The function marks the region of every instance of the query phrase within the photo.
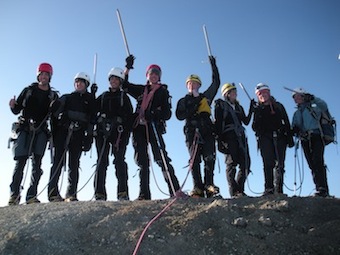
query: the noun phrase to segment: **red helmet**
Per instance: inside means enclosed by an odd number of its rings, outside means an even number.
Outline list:
[[[38,66],[37,71],[37,75],[38,77],[41,72],[46,72],[50,74],[51,77],[53,73],[53,69],[52,66],[48,63],[42,63]]]
[[[146,70],[146,77],[149,73],[154,72],[156,72],[159,76],[160,78],[161,76],[161,69],[158,65],[154,64],[152,64],[148,66]]]

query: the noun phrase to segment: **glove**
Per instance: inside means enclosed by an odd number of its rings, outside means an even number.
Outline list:
[[[202,99],[202,97],[201,96],[195,97],[187,95],[185,98],[185,102],[186,108],[195,108],[196,111],[196,107],[197,108],[199,104]]]
[[[151,111],[146,111],[144,114],[145,120],[149,122],[153,120],[153,113],[152,115]]]
[[[133,55],[129,55],[126,59],[126,66],[124,66],[128,69],[133,69],[133,66],[135,58]]]
[[[300,129],[296,126],[294,126],[292,130],[292,134],[298,136],[299,132],[300,134]]]
[[[254,99],[251,99],[249,109],[249,113],[250,113],[254,112],[256,107],[257,107],[257,105]]]
[[[224,154],[229,154],[228,144],[227,143],[220,140],[216,140],[218,141],[218,145],[217,147],[219,152],[223,153]]]
[[[314,100],[314,95],[307,93],[305,94],[304,95],[304,100],[305,102],[309,102],[313,100]]]
[[[82,142],[82,151],[86,151],[86,152],[90,150],[92,146],[93,138],[93,133],[92,133],[90,134],[89,134],[85,136],[84,137],[83,141]]]
[[[158,110],[154,110],[153,113],[155,119],[158,120],[162,119],[163,113],[162,115],[162,111],[157,109]]]
[[[292,135],[288,135],[287,138],[287,143],[289,148],[290,148],[294,147],[294,143],[293,136]]]
[[[145,114],[145,119],[148,121],[156,121],[160,119],[161,119],[162,113],[160,110],[149,110],[151,111],[146,111]]]
[[[209,60],[212,66],[216,66],[216,61],[215,57],[211,56],[209,56]]]
[[[98,87],[96,83],[93,83],[91,86],[90,91],[91,89],[91,94],[95,95],[96,91],[97,93]]]

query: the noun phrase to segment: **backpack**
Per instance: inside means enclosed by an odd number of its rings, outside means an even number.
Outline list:
[[[321,132],[325,145],[327,145],[331,143],[337,144],[336,135],[336,122],[334,118],[330,113],[328,109],[326,111],[322,112],[322,115],[320,120]]]

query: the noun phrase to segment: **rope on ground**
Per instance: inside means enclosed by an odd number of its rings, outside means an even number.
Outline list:
[[[178,197],[179,198],[184,198],[188,197],[182,192],[182,189],[187,179],[189,174],[191,171],[195,157],[196,154],[198,149],[198,144],[195,144],[195,145],[191,154],[191,157],[189,161],[189,169],[185,179],[183,183],[180,187],[179,191],[178,191],[174,193],[174,197],[158,214],[148,222],[141,234],[138,240],[134,250],[133,255],[136,255],[139,250],[143,239],[147,230],[169,207],[174,204]],[[147,138],[149,137],[147,131]],[[168,179],[171,181],[171,178]]]
[[[190,166],[186,177],[182,185],[181,186],[179,191],[174,194],[174,198],[153,218],[148,222],[140,236],[133,253],[133,255],[136,255],[140,247],[142,241],[147,230],[151,225],[152,224],[172,205],[173,205],[177,198],[186,198],[187,196],[182,192],[181,191],[186,181],[188,176],[191,171],[192,166],[194,158],[193,160],[193,157],[190,161]],[[197,150],[197,148],[196,146],[194,153],[196,154]]]
[[[152,224],[154,222],[174,203],[177,199],[177,197],[176,197],[165,206],[155,217],[151,219],[145,227],[143,231],[140,236],[133,253],[133,255],[136,255],[140,247],[142,241],[144,237],[146,232],[148,229]]]

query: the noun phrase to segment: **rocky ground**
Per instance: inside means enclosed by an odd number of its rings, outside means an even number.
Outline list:
[[[47,203],[31,205],[23,205],[0,208],[0,254],[12,255],[25,254],[35,255],[58,254],[165,254],[193,254],[197,255],[216,254],[340,254],[340,200],[335,198],[268,196],[266,197],[245,197],[234,199],[176,199],[145,201],[107,202],[100,201],[86,202],[73,202]]]

